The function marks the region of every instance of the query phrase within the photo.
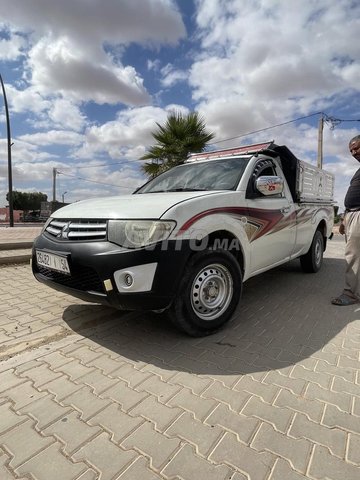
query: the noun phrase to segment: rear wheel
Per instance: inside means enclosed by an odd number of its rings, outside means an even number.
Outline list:
[[[242,277],[240,267],[232,254],[224,250],[205,250],[194,255],[185,271],[178,294],[169,312],[172,321],[179,328],[192,336],[205,336],[214,332],[230,319],[241,297],[242,285]]]
[[[300,257],[301,266],[304,272],[309,273],[315,273],[319,271],[322,265],[323,260],[324,244],[324,239],[322,234],[318,229],[314,235],[312,243],[308,252],[304,255]]]

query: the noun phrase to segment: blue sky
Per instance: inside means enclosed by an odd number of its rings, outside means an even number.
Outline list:
[[[319,111],[342,122],[326,122],[324,129],[324,168],[336,174],[336,198],[341,208],[348,183],[359,164],[348,154],[348,141],[360,131],[360,76],[359,56],[360,4],[352,0],[135,0],[2,0],[0,18],[0,72],[4,80],[10,113],[12,140],[13,190],[45,192],[52,200],[52,171],[57,168],[57,199],[71,202],[97,196],[129,193],[145,181],[139,159],[152,143],[151,133],[156,127],[156,122],[163,123],[170,111],[198,111],[204,118],[208,129],[215,133],[215,149],[273,139],[280,144],[285,144],[300,158],[316,163],[319,115],[311,115]],[[0,207],[5,206],[8,187],[6,128],[4,108],[1,101],[0,110]],[[245,134],[301,117],[307,118],[251,135]]]

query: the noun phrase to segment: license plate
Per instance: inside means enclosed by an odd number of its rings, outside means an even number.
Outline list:
[[[57,271],[68,274],[70,274],[70,270],[67,259],[66,257],[53,254],[42,251],[36,250],[37,264],[44,267]]]

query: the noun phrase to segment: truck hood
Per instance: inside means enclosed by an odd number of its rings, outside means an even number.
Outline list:
[[[202,197],[216,194],[219,191],[211,191],[207,192],[201,191],[202,192],[151,193],[108,197],[92,199],[76,202],[63,207],[56,211],[51,215],[53,218],[72,219],[86,218],[107,219],[123,219],[132,218],[151,219],[160,218],[168,209],[177,204],[188,201],[194,198]]]

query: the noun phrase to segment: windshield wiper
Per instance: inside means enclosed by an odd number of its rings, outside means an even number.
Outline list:
[[[180,192],[203,191],[207,191],[207,189],[188,188],[172,188],[174,189],[158,190],[153,190],[145,192],[137,192],[140,193],[159,193],[176,192]]]
[[[208,189],[200,188],[189,188],[179,187],[181,188],[177,188],[166,190],[169,192],[182,192],[199,191],[205,191]]]

